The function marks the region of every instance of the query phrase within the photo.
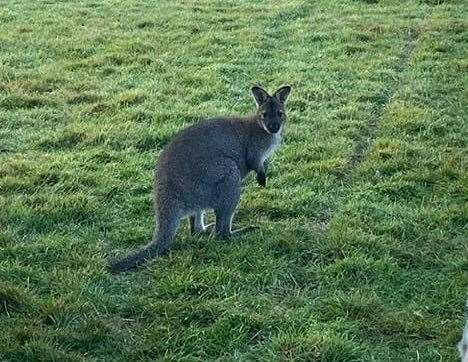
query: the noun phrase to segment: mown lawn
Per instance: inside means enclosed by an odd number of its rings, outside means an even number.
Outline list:
[[[0,360],[159,360],[454,361],[457,357],[455,346],[462,332],[467,285],[467,132],[466,111],[468,8],[463,1],[387,1],[383,0],[311,1],[188,1],[9,0],[0,2]],[[261,228],[227,242],[205,237],[189,237],[186,224],[179,232],[171,253],[135,273],[113,276],[106,272],[107,260],[146,243],[153,233],[152,200],[153,169],[160,150],[176,131],[205,117],[249,113],[253,108],[249,87],[259,82],[272,91],[285,82],[293,85],[285,143],[272,160],[267,189],[261,189],[249,176],[235,222],[238,226],[256,224]]]

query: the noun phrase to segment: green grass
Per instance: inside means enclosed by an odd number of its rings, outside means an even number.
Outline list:
[[[0,244],[0,359],[10,361],[41,360],[161,360],[454,361],[463,323],[467,281],[467,153],[466,142],[467,6],[461,1],[399,1],[373,0],[268,2],[255,0],[233,1],[28,1],[10,0],[0,7]],[[259,82],[271,90],[286,82],[293,85],[285,143],[272,161],[267,189],[261,189],[249,177],[235,221],[236,225],[258,224],[261,228],[228,242],[188,235],[186,224],[178,233],[171,253],[135,273],[112,277],[105,270],[107,260],[146,243],[153,233],[152,198],[153,169],[160,150],[178,130],[204,117],[248,113],[254,108],[248,87]]]

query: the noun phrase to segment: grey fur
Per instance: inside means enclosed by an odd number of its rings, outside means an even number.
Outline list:
[[[204,121],[179,132],[162,152],[156,169],[155,186],[155,209],[156,227],[152,241],[143,248],[121,259],[110,264],[110,270],[115,273],[135,268],[152,258],[169,250],[169,242],[174,236],[179,226],[181,218],[188,217],[191,233],[204,232],[206,228],[203,222],[204,210],[213,209],[216,217],[215,231],[222,238],[230,237],[233,232],[231,228],[233,215],[238,204],[241,192],[241,181],[251,171],[256,172],[258,184],[266,186],[266,161],[280,144],[285,118],[284,104],[292,87],[283,86],[272,97],[260,87],[253,87],[252,92],[257,104],[257,110],[252,116],[244,118],[220,118]]]
[[[461,362],[468,362],[468,318],[466,318],[466,321],[464,329],[462,333],[462,337],[458,344],[458,349],[460,354]],[[466,303],[467,311],[468,313],[468,299]]]
[[[460,354],[461,362],[468,362],[468,321],[464,329],[463,333],[462,338],[458,344],[458,349]]]

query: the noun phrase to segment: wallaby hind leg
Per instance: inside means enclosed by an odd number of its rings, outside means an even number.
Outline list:
[[[222,238],[227,238],[231,236],[232,234],[232,220],[234,213],[234,209],[230,210],[222,209],[224,210],[215,210],[216,220],[215,229],[217,234]]]
[[[222,238],[229,238],[235,234],[239,234],[250,230],[258,228],[258,226],[248,226],[232,230],[232,221],[234,214],[235,210],[229,211],[223,210],[215,211],[216,217],[216,233]]]
[[[215,215],[216,217],[215,230],[219,237],[224,238],[228,238],[234,234],[240,233],[257,227],[253,226],[249,226],[234,230],[232,230],[232,222],[234,214],[240,198],[241,188],[241,178],[239,174],[232,170],[230,170],[228,175],[224,178],[223,182],[219,184],[218,188],[219,196],[218,203],[214,209]]]
[[[215,229],[217,234],[222,238],[229,238],[232,234],[232,221],[234,213],[239,201],[240,195],[240,175],[234,172],[227,174],[223,181],[223,182],[218,185],[219,198],[218,203],[214,209],[216,218]]]

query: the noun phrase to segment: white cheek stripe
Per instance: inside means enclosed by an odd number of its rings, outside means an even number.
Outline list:
[[[262,120],[261,123],[262,127],[267,133],[272,134],[267,128]]]
[[[265,152],[262,157],[262,162],[263,162],[271,156],[276,149],[280,146],[282,139],[282,129],[283,127],[281,126],[278,132],[274,134],[273,135],[274,139],[272,143],[269,147]]]

